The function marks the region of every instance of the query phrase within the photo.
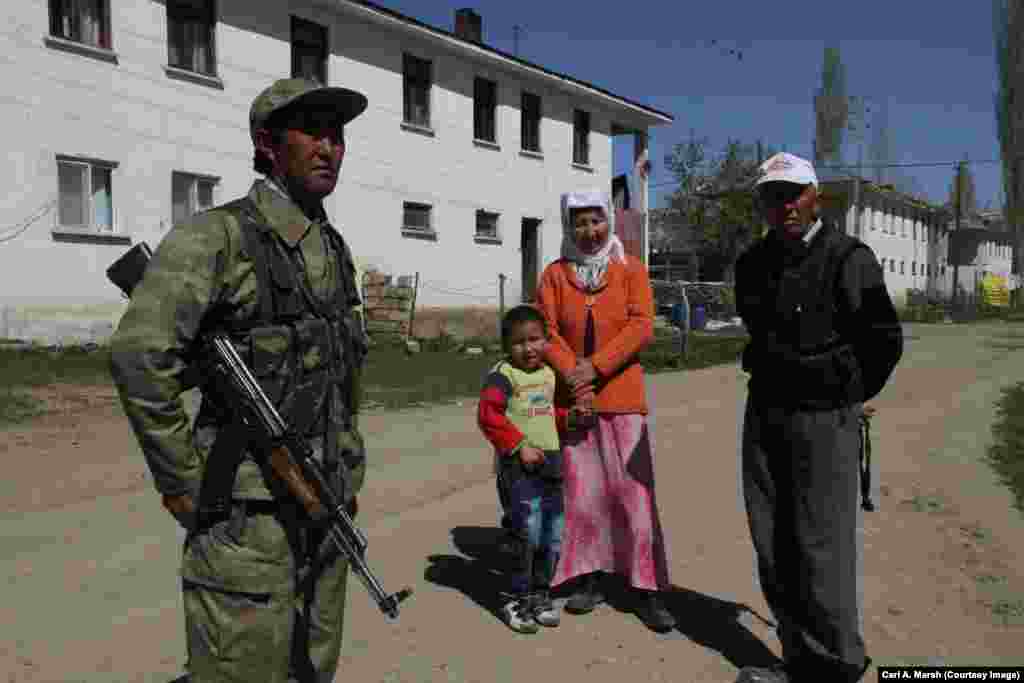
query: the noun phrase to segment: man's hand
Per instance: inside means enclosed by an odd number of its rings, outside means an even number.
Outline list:
[[[186,494],[175,496],[170,496],[164,495],[162,498],[163,507],[171,513],[181,526],[187,530],[191,530],[195,525],[196,509],[191,496]]]

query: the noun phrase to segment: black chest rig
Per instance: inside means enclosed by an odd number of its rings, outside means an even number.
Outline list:
[[[235,212],[240,224],[243,250],[253,264],[259,302],[248,320],[223,321],[213,324],[229,334],[243,360],[248,364],[269,398],[296,432],[310,439],[324,437],[324,457],[331,456],[337,430],[350,430],[353,410],[350,388],[354,373],[362,364],[367,348],[360,320],[352,309],[360,303],[351,256],[342,238],[333,229],[322,228],[327,263],[336,267],[331,280],[335,285],[323,301],[317,297],[308,281],[298,248],[292,249],[261,219],[251,199],[243,198],[224,207]]]
[[[849,335],[845,334],[846,312],[839,288],[839,280],[844,262],[852,251],[866,245],[825,223],[809,245],[785,245],[775,234],[764,239],[745,266],[745,308],[754,312],[751,341],[744,353],[742,366],[754,376],[757,385],[777,394],[782,401],[829,407],[846,403],[851,393],[856,363],[853,358]]]

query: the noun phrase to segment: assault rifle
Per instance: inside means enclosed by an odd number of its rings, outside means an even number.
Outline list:
[[[398,618],[399,604],[412,594],[410,587],[388,595],[366,563],[367,539],[347,511],[341,494],[333,489],[307,441],[286,423],[243,361],[226,335],[218,333],[201,336],[197,343],[195,356],[202,369],[202,389],[210,393],[217,405],[229,407],[237,426],[247,432],[246,439],[252,453],[273,471],[295,502],[299,503],[310,519],[323,527],[336,549],[343,554],[389,621]],[[145,243],[139,243],[107,269],[108,278],[129,297],[135,285],[140,281],[151,252]],[[218,509],[231,501],[222,500],[198,502],[200,520],[226,511]]]

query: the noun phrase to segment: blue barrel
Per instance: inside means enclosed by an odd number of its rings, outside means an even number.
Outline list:
[[[682,328],[686,323],[687,312],[685,304],[681,302],[672,305],[671,310],[671,322],[675,327]]]
[[[700,330],[704,329],[705,323],[705,306],[701,305],[696,305],[692,307],[691,329],[696,330]]]

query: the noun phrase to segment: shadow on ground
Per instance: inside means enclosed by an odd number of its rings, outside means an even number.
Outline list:
[[[745,613],[773,625],[746,605],[721,599],[682,587],[672,586],[663,595],[666,606],[679,623],[674,633],[719,653],[736,668],[747,666],[770,666],[780,662],[767,646],[741,623],[740,619]],[[432,583],[458,590],[497,619],[514,561],[513,556],[501,546],[506,538],[503,529],[492,527],[456,527],[451,530],[453,544],[461,555],[439,554],[429,556],[424,578]],[[621,613],[627,614],[641,627],[641,623],[633,614],[633,601],[623,582],[612,579],[606,589],[607,605]]]

